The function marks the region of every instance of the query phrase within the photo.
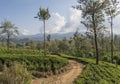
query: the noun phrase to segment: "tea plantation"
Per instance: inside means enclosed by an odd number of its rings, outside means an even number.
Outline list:
[[[66,64],[67,66],[68,60],[60,57],[51,55],[45,56],[44,57],[42,51],[34,50],[27,50],[27,49],[25,50],[21,49],[23,50],[19,49],[9,49],[11,50],[4,49],[0,49],[0,70],[2,71],[4,65],[8,66],[7,67],[11,66],[13,62],[17,62],[25,66],[29,72],[30,71],[34,76],[40,77],[43,76],[43,72],[47,72],[45,73],[49,72],[49,74],[51,73],[55,74],[57,70],[59,70],[65,66]]]
[[[77,60],[77,61],[86,65],[86,66],[83,71],[81,75],[73,82],[76,84],[120,84],[120,67],[118,64],[117,66],[114,64],[113,64],[106,62],[100,61],[99,65],[97,65],[96,66],[95,61],[94,59],[82,58],[77,58],[72,56],[62,55],[62,57],[66,57],[65,58]]]

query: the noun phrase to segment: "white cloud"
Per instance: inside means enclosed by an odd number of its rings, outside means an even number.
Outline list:
[[[81,11],[76,9],[70,8],[68,11],[68,12],[67,16],[63,16],[58,13],[53,13],[51,14],[51,18],[47,21],[46,28],[46,33],[52,34],[53,33],[64,33],[75,32],[77,28],[81,29],[78,31],[83,32],[87,31],[86,30],[86,29],[83,24],[80,23],[81,19]],[[113,27],[114,29],[113,30],[115,34],[119,34],[120,32],[120,28],[119,30],[120,24],[119,23],[120,15],[118,16],[114,19],[114,23]],[[106,23],[109,31],[110,29],[110,27],[108,23],[109,22],[105,22],[105,25]]]
[[[46,33],[57,33],[61,31],[62,27],[66,24],[65,17],[62,16],[58,13],[52,13],[51,18],[49,19],[47,23],[49,24],[46,26]]]
[[[68,13],[66,17],[61,15],[58,13],[53,13],[52,12],[51,17],[46,23],[46,33],[51,33],[49,34],[54,33],[67,33],[76,31],[76,29],[80,26],[81,12],[82,11],[78,11],[80,10],[70,8],[68,11]]]
[[[31,34],[29,30],[25,29],[23,29],[22,34],[25,35],[30,35]]]
[[[70,8],[69,13],[68,11],[68,15],[66,19],[67,19],[67,22],[63,28],[62,31],[66,33],[71,32],[77,31],[76,30],[80,25],[81,15],[81,11],[76,9]]]
[[[83,32],[87,31],[86,30],[86,28],[80,23],[81,19],[81,11],[76,9],[70,8],[68,11],[68,12],[67,16],[63,16],[58,13],[53,13],[51,14],[51,18],[47,21],[46,26],[46,33],[52,34],[53,33],[64,33],[75,32],[77,28],[81,29],[78,31]],[[120,27],[119,23],[120,15],[115,18],[113,27],[114,29],[113,30],[115,34],[119,34],[120,32],[119,25]],[[109,22],[105,22],[105,25],[106,23],[109,30],[110,30],[110,27],[108,23]]]

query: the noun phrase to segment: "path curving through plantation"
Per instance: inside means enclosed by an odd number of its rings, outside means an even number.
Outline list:
[[[73,60],[69,60],[69,66],[71,67],[70,70],[67,71],[61,74],[52,76],[47,78],[40,78],[32,80],[32,84],[73,84],[74,80],[81,74],[83,69],[83,68],[86,66],[78,62]]]

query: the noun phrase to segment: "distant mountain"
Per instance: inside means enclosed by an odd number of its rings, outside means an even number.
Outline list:
[[[37,34],[35,35],[21,35],[20,34],[19,39],[24,39],[37,40],[35,41],[41,40],[39,41],[43,40],[43,34]],[[51,39],[62,39],[66,37],[67,38],[73,37],[74,32],[70,33],[68,33],[62,34],[58,33],[54,34],[51,34]],[[47,33],[46,36],[48,35]]]

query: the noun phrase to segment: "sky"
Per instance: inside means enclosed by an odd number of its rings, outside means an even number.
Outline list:
[[[81,24],[80,25],[81,15],[81,11],[74,9],[71,7],[77,4],[77,0],[0,0],[0,22],[4,21],[4,19],[6,19],[10,21],[17,26],[21,34],[28,35],[32,35],[40,33],[43,33],[43,25],[42,21],[37,20],[39,19],[34,18],[39,10],[40,7],[45,8],[49,8],[49,9],[51,16],[49,20],[47,21],[46,22],[46,33],[50,34],[57,33],[64,33],[75,32],[77,28],[80,28],[80,32],[85,31],[85,30]],[[119,15],[115,20],[114,31],[115,33],[119,34],[120,30],[119,27],[120,27],[119,23],[120,17]]]

